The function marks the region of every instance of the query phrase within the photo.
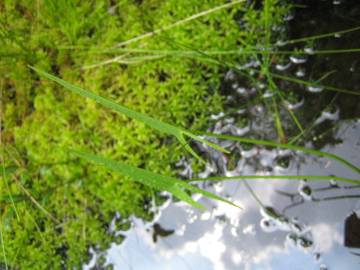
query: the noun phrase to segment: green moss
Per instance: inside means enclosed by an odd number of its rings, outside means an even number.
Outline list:
[[[98,63],[123,53],[120,52],[98,53],[118,43],[223,3],[215,0],[158,1],[107,1],[51,0],[37,1],[23,0],[19,1],[5,0],[0,3],[1,38],[0,43],[0,72],[5,75],[0,79],[3,107],[2,113],[4,129],[2,139],[7,148],[1,151],[6,166],[16,165],[20,169],[0,183],[1,195],[8,194],[6,183],[8,183],[12,194],[22,195],[24,199],[14,202],[16,212],[10,200],[1,202],[1,223],[8,266],[15,269],[66,269],[79,268],[88,258],[89,246],[105,249],[111,241],[117,240],[109,231],[109,223],[118,212],[123,220],[133,214],[147,220],[152,218],[147,206],[152,198],[152,191],[124,178],[70,156],[67,149],[73,147],[91,151],[163,174],[173,174],[172,166],[185,152],[169,138],[162,136],[144,125],[102,108],[93,102],[69,93],[56,85],[40,78],[29,69],[28,65],[37,66],[85,88],[110,98],[125,106],[173,124],[195,130],[204,130],[208,125],[209,114],[222,110],[223,100],[218,92],[223,72],[221,65],[207,64],[195,58],[165,56],[153,61],[142,61],[134,65],[115,64],[84,70],[80,67]],[[246,43],[256,44],[258,35],[254,35],[252,27],[242,29],[234,19],[245,12],[240,4],[229,9],[222,10],[150,38],[131,44],[129,48],[138,48],[162,50],[191,48],[199,50],[233,50]],[[260,12],[249,7],[245,13],[245,21],[255,25]],[[246,56],[222,56],[221,61],[246,61]],[[127,58],[134,55],[124,53]],[[117,2],[111,7],[109,2]]]

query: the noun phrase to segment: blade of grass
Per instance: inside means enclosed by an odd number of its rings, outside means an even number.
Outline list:
[[[1,128],[3,119],[2,120],[3,114],[3,102],[2,104],[3,98],[3,83],[1,80],[0,97],[0,141],[1,155],[0,159],[1,161],[1,165],[2,177],[5,184],[6,189],[12,204],[12,206],[16,215],[18,222],[20,219],[20,218],[12,196],[12,194],[7,178],[7,174],[5,166],[4,153],[3,155],[4,150],[2,136],[2,132]],[[10,171],[11,173],[11,169],[8,168],[8,172]]]
[[[115,111],[125,115],[130,118],[140,121],[149,126],[159,131],[159,132],[174,136],[178,139],[180,143],[185,145],[187,150],[196,158],[203,162],[203,160],[192,150],[190,148],[184,139],[185,136],[189,137],[197,141],[204,143],[217,150],[223,152],[227,153],[228,151],[221,147],[205,140],[194,134],[186,130],[179,127],[174,126],[151,117],[146,115],[127,108],[116,103],[112,101],[87,90],[83,89],[68,82],[39,69],[32,67],[31,68],[39,74],[61,85],[72,92],[84,97],[91,99],[104,106]]]
[[[20,188],[26,195],[32,203],[36,206],[47,216],[54,222],[58,224],[60,224],[60,221],[58,220],[49,212],[38,202],[26,188],[14,177],[17,183]]]
[[[275,78],[281,79],[287,81],[293,82],[299,84],[309,86],[319,87],[323,87],[325,91],[326,90],[333,91],[342,93],[347,94],[353,95],[360,96],[360,92],[344,89],[331,86],[328,86],[316,83],[313,83],[299,79],[282,75],[278,74],[272,73],[270,74]]]
[[[234,136],[210,133],[201,133],[201,135],[222,139],[235,141],[252,144],[263,145],[267,146],[276,147],[292,150],[299,151],[309,154],[322,157],[328,158],[336,161],[340,163],[354,171],[360,175],[360,168],[354,165],[348,161],[334,154],[320,151],[295,145],[290,144],[276,143],[278,142],[257,139],[253,139]]]
[[[300,38],[287,41],[286,41],[281,45],[293,44],[301,42],[305,42],[311,40],[316,40],[328,37],[332,37],[335,35],[339,35],[348,33],[360,30],[360,26],[359,26],[352,28],[334,32],[317,35],[312,36],[308,37]]]
[[[155,35],[181,25],[199,18],[215,12],[224,9],[229,8],[235,5],[246,1],[244,0],[239,0],[217,6],[211,9],[203,11],[178,21],[174,23],[155,30],[144,34],[133,38],[122,42],[115,45],[115,47],[119,47],[124,46],[137,41],[154,36]]]
[[[79,151],[71,150],[75,155],[82,158],[86,160],[105,167],[109,169],[122,174],[129,177],[135,181],[139,182],[152,188],[157,190],[164,191],[168,191],[176,197],[190,204],[191,205],[200,209],[205,209],[204,206],[194,201],[186,192],[185,190],[198,193],[210,198],[229,204],[236,207],[240,207],[235,204],[214,194],[190,185],[185,182],[172,177],[162,175],[155,173],[139,168],[128,165],[121,162],[115,161],[96,155]]]
[[[205,178],[198,178],[189,180],[189,182],[215,181],[241,180],[259,180],[263,179],[274,180],[291,180],[306,179],[309,181],[328,181],[332,180],[353,184],[359,185],[360,184],[360,180],[345,178],[344,177],[317,175],[240,175],[238,176],[230,176],[232,177],[221,176]]]
[[[3,257],[5,268],[5,270],[8,270],[8,266],[6,253],[4,239],[3,232],[3,228],[2,217],[0,217],[0,238],[2,250]]]
[[[297,143],[300,139],[305,137],[307,135],[313,130],[316,125],[316,118],[317,120],[319,116],[320,118],[321,113],[319,114],[315,114],[315,115],[312,120],[308,123],[307,128],[289,140],[288,144],[293,144]],[[331,107],[337,98],[338,97],[338,93],[337,93],[326,106],[325,108],[321,110],[321,112]]]

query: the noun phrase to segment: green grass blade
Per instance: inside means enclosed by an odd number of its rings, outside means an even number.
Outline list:
[[[192,199],[186,192],[186,190],[198,193],[210,198],[230,204],[230,205],[238,207],[238,206],[229,201],[209,192],[200,189],[196,187],[192,186],[185,182],[169,176],[165,176],[142,169],[127,165],[121,162],[117,162],[100,156],[78,151],[72,150],[74,154],[86,160],[105,167],[109,169],[122,174],[129,177],[135,181],[139,182],[152,188],[158,190],[163,191],[167,191],[171,193],[176,197],[184,201],[197,208],[204,209],[204,206],[203,206]]]
[[[7,258],[6,253],[4,240],[3,229],[2,218],[0,218],[0,238],[2,250],[3,259],[5,267],[5,270],[8,270]]]
[[[293,180],[306,179],[309,181],[328,181],[332,180],[342,182],[353,184],[360,185],[360,180],[351,179],[342,177],[333,176],[329,176],[319,175],[321,176],[313,175],[240,175],[238,176],[234,176],[230,177],[220,176],[216,177],[202,178],[193,179],[189,180],[191,182],[212,181],[216,181],[239,180],[259,180],[263,179],[274,180]]]
[[[356,31],[360,30],[360,26],[359,26],[352,28],[334,32],[317,35],[296,39],[291,40],[283,42],[282,44],[284,45],[289,44],[293,44],[301,42],[304,42],[312,40],[316,40],[329,37],[332,37],[337,34],[340,35]]]
[[[169,30],[173,28],[184,24],[199,18],[205,16],[223,9],[229,8],[235,5],[246,1],[244,0],[238,0],[227,3],[215,7],[190,16],[181,20],[177,21],[174,23],[169,25],[163,26],[163,27],[147,33],[141,35],[122,42],[117,44],[115,47],[119,47],[127,45],[134,42],[148,38],[161,33],[162,32]]]
[[[329,153],[316,150],[295,145],[289,144],[278,143],[274,141],[270,141],[257,139],[253,139],[234,136],[229,135],[225,135],[210,133],[205,133],[201,134],[204,135],[221,139],[236,141],[246,143],[276,147],[292,150],[299,151],[309,154],[322,157],[328,158],[336,161],[340,163],[354,171],[360,174],[360,168],[354,165],[348,161],[334,154]]]
[[[293,82],[302,85],[319,87],[323,87],[325,91],[326,90],[333,91],[341,93],[353,95],[360,96],[360,91],[354,91],[346,89],[339,88],[331,86],[324,85],[316,83],[314,83],[299,79],[282,75],[273,73],[270,73],[272,77],[287,81]]]
[[[84,97],[92,100],[100,104],[105,107],[109,108],[130,118],[140,121],[149,126],[159,131],[159,132],[174,136],[175,136],[183,145],[184,141],[179,139],[184,137],[184,135],[193,139],[204,143],[218,150],[224,152],[228,152],[219,146],[216,146],[212,143],[204,140],[192,133],[181,128],[174,126],[151,117],[141,113],[135,111],[120,105],[112,101],[87,90],[83,89],[68,82],[46,72],[33,67],[30,67],[39,74],[61,85],[72,92]],[[186,149],[195,157],[201,160],[201,159],[194,151],[190,151],[190,146],[186,146]]]

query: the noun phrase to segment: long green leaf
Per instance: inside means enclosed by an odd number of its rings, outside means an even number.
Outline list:
[[[340,163],[354,171],[360,174],[360,168],[354,165],[348,161],[334,154],[320,151],[313,149],[308,148],[295,145],[289,144],[278,143],[274,141],[269,141],[257,139],[253,139],[234,136],[229,135],[225,135],[210,133],[202,133],[202,134],[210,137],[214,137],[222,139],[236,141],[246,143],[276,147],[293,150],[298,151],[299,151],[317,156],[323,157],[335,160]]]
[[[186,192],[187,191],[195,192],[216,200],[221,201],[236,207],[240,207],[235,204],[214,194],[198,188],[189,184],[185,182],[172,177],[162,175],[148,171],[143,169],[130,166],[121,162],[116,162],[112,160],[96,155],[79,151],[71,150],[74,154],[86,160],[105,167],[109,169],[122,174],[129,177],[134,180],[157,190],[163,191],[167,191],[171,193],[176,197],[188,203],[193,206],[201,209],[205,209],[204,206],[198,203],[191,198]]]
[[[219,146],[212,143],[204,140],[198,136],[182,128],[178,127],[168,124],[146,115],[135,111],[118,104],[112,101],[87,90],[83,89],[68,82],[46,72],[36,68],[30,67],[39,74],[61,85],[72,92],[84,97],[91,99],[104,106],[122,114],[130,118],[140,121],[162,133],[163,133],[175,136],[185,147],[193,156],[200,160],[201,159],[188,145],[184,139],[184,135],[190,138],[206,144],[215,149],[224,152],[228,152],[228,151]]]
[[[198,178],[189,180],[189,182],[194,182],[213,181],[217,181],[240,180],[259,180],[263,179],[276,180],[291,180],[306,179],[309,181],[328,181],[332,180],[337,181],[353,184],[360,185],[360,180],[352,179],[341,177],[334,176],[314,175],[241,175],[237,176],[230,176],[232,177],[221,176],[205,178]]]

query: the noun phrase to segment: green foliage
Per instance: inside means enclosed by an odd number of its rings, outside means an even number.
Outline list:
[[[116,174],[110,174],[107,170],[72,157],[67,149],[71,147],[101,154],[115,160],[122,160],[128,164],[166,175],[173,175],[172,166],[185,152],[171,137],[154,132],[143,124],[99,108],[94,102],[64,91],[54,84],[38,77],[28,66],[35,66],[127,107],[165,122],[195,130],[206,129],[209,113],[222,110],[222,99],[218,93],[222,68],[217,65],[205,64],[196,59],[160,57],[155,61],[139,61],[134,66],[117,63],[87,70],[80,68],[105,60],[109,55],[94,53],[99,50],[111,48],[116,44],[222,4],[223,1],[209,0],[193,1],[130,1],[103,1],[53,0],[34,1],[26,0],[5,0],[0,2],[0,71],[3,75],[0,80],[3,125],[1,154],[5,168],[17,167],[17,171],[6,170],[0,181],[1,228],[4,251],[0,259],[0,264],[7,262],[10,269],[43,269],[80,268],[82,263],[88,260],[88,248],[105,249],[114,238],[107,228],[116,212],[124,220],[133,215],[149,220],[153,214],[149,211],[153,193],[150,188]],[[131,44],[130,48],[159,49],[170,49],[175,43],[205,49],[235,50],[248,33],[239,28],[233,17],[242,9],[241,5],[234,5],[145,40]],[[223,59],[233,59],[230,54]]]

